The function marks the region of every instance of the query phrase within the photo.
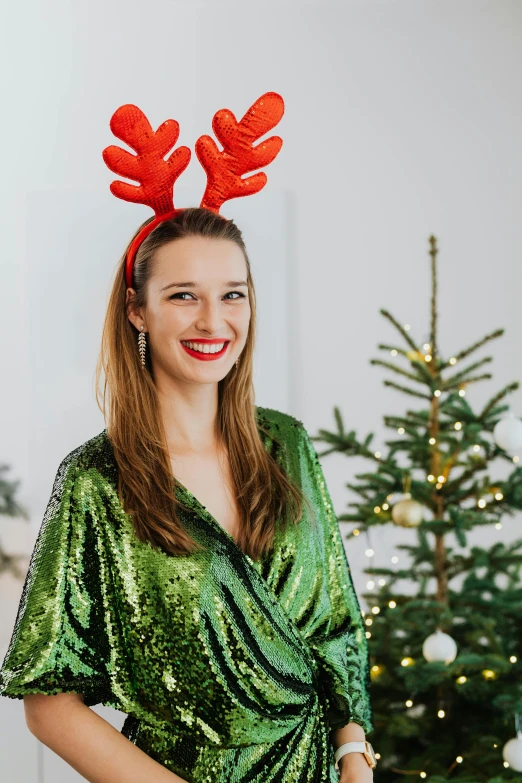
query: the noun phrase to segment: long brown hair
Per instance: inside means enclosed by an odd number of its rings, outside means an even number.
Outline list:
[[[149,349],[146,354],[146,369],[142,368],[137,346],[138,331],[128,318],[128,310],[146,306],[148,282],[152,273],[155,252],[164,245],[188,236],[199,236],[230,240],[240,247],[245,257],[251,314],[248,336],[238,364],[218,384],[218,435],[228,454],[241,521],[237,544],[255,561],[272,547],[277,519],[284,525],[300,519],[304,496],[265,447],[259,435],[255,409],[253,382],[253,358],[256,333],[256,315],[255,294],[250,264],[241,231],[233,221],[204,208],[186,208],[171,219],[161,222],[140,245],[134,264],[132,283],[137,295],[126,305],[125,256],[132,239],[120,260],[115,273],[102,333],[101,349],[96,368],[96,399],[105,419],[107,432],[118,467],[118,493],[124,509],[132,518],[135,531],[141,541],[149,541],[154,548],[159,546],[172,555],[188,554],[201,547],[182,526],[176,510],[181,502],[177,499],[165,432],[153,376]],[[103,390],[100,385],[102,371],[104,375]]]

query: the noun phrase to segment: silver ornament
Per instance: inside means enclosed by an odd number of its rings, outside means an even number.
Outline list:
[[[522,732],[516,737],[511,739],[504,745],[502,753],[504,761],[508,763],[511,769],[518,772],[522,772]]]
[[[516,452],[522,448],[522,421],[511,412],[508,415],[498,421],[494,429],[493,436],[497,445],[508,453],[512,452]]]
[[[452,662],[455,658],[457,654],[457,644],[451,636],[438,629],[435,632],[426,638],[423,644],[422,650],[424,658],[429,662],[442,661],[447,664]]]

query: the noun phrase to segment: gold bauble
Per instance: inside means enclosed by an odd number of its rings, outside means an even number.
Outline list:
[[[424,518],[424,513],[423,506],[412,498],[408,493],[403,499],[394,505],[391,513],[392,519],[396,525],[408,528],[418,527]]]

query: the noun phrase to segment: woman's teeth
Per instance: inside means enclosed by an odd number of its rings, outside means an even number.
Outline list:
[[[225,344],[226,343],[206,344],[202,344],[184,341],[181,341],[183,345],[185,345],[191,349],[199,352],[206,353],[216,353],[222,350]]]

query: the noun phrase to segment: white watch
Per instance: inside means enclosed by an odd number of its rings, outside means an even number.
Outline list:
[[[335,761],[335,769],[339,770],[338,760],[347,753],[352,752],[362,752],[368,764],[371,768],[375,768],[377,764],[377,761],[371,744],[367,741],[352,741],[343,744],[336,750],[334,755]]]

